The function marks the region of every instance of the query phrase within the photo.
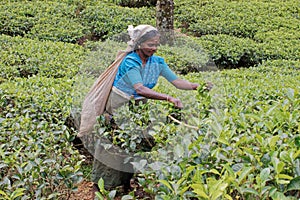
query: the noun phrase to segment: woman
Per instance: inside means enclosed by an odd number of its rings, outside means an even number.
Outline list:
[[[147,99],[164,100],[173,103],[178,108],[182,108],[183,104],[179,99],[169,95],[157,92],[151,89],[157,84],[159,76],[161,76],[165,78],[178,89],[189,90],[196,90],[199,85],[198,83],[194,83],[178,78],[161,57],[154,55],[160,43],[160,36],[157,29],[149,25],[140,25],[134,28],[131,25],[128,30],[131,39],[128,43],[128,47],[126,53],[121,61],[115,76],[110,94],[106,103],[105,113],[108,113],[111,117],[117,108],[127,103],[132,99],[137,100]],[[98,140],[96,146],[95,157],[93,167],[92,176],[92,180],[95,184],[93,189],[97,192],[97,183],[101,177],[104,181],[106,188],[111,188],[119,185],[123,185],[128,188],[130,184],[130,180],[133,174],[130,170],[131,166],[124,164],[123,160],[119,157],[115,159],[105,153]]]
[[[153,91],[152,89],[156,84],[159,76],[163,76],[165,78],[177,88],[179,89],[192,90],[196,90],[199,85],[198,83],[193,83],[178,78],[165,62],[163,58],[154,55],[160,43],[159,42],[160,36],[156,28],[149,26],[141,25],[136,27],[133,31],[141,30],[142,28],[147,27],[149,31],[145,31],[138,41],[134,41],[133,51],[129,52],[123,60],[119,68],[113,84],[113,88],[106,107],[106,111],[113,115],[113,110],[119,107],[133,97],[135,100],[144,98],[158,100],[165,100],[173,103],[176,107],[181,108],[183,107],[182,102],[177,98],[164,94]],[[116,97],[119,97],[119,101],[114,103]]]

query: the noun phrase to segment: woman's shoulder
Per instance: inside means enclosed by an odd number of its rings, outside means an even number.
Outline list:
[[[126,56],[125,58],[136,59],[140,58],[139,57],[137,53],[133,51],[134,52],[129,52]]]
[[[125,62],[136,62],[141,63],[141,60],[136,52],[131,52],[127,54],[124,59]]]
[[[152,55],[152,58],[154,62],[163,63],[165,63],[165,59],[163,57],[156,55]]]

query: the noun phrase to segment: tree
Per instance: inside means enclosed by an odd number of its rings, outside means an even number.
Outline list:
[[[156,26],[160,32],[161,34],[161,43],[164,44],[173,44],[174,40],[174,1],[172,0],[158,0],[156,6]]]

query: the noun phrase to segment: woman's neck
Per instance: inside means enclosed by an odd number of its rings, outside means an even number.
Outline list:
[[[142,61],[143,65],[145,65],[149,57],[150,56],[145,55],[143,51],[141,50],[137,50],[137,54],[138,54]]]

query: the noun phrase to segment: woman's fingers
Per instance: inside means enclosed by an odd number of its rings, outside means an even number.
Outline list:
[[[171,102],[175,105],[175,107],[179,108],[183,108],[183,106],[182,102],[178,99],[172,97],[168,100]]]
[[[181,101],[179,100],[175,106],[178,108],[183,108],[183,105]]]

